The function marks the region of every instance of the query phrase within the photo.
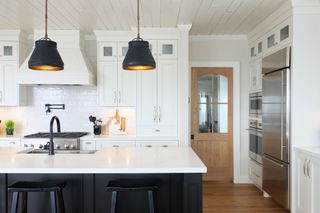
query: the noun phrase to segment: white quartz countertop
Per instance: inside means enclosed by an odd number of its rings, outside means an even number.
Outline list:
[[[308,155],[310,155],[317,158],[320,158],[320,147],[316,146],[313,146],[309,147],[294,147],[295,152],[296,151],[299,151],[304,153]]]
[[[19,148],[6,147],[4,148],[0,148],[0,173],[61,173],[96,174],[100,173],[111,174],[150,173],[206,173],[207,168],[191,148],[187,147],[183,148],[167,147],[169,148],[126,148],[122,147],[112,148],[105,148],[93,154],[58,154],[51,156],[47,154],[26,154],[16,153],[25,149]]]
[[[128,141],[132,140],[145,141],[173,141],[178,140],[178,137],[162,136],[156,136],[158,137],[152,136],[145,136],[127,135],[96,135],[91,134],[81,137],[81,139],[82,141],[87,140],[92,140],[99,141],[99,140],[106,141],[104,140],[120,141],[118,140],[124,141],[128,140]]]

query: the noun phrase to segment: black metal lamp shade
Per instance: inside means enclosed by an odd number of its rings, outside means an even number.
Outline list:
[[[53,41],[44,39],[42,40],[37,40],[35,43],[35,48],[28,62],[28,67],[31,69],[41,71],[60,71],[64,69],[64,62],[63,62],[57,49],[57,43]]]
[[[133,71],[138,71],[151,70],[156,68],[156,63],[153,57],[149,48],[149,42],[142,40],[134,40],[129,42],[129,48],[123,62],[123,68],[124,70]]]

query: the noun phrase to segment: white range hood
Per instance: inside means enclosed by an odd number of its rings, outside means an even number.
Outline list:
[[[90,63],[83,50],[84,43],[78,30],[53,30],[48,32],[49,38],[56,42],[57,42],[57,47],[62,59],[64,62],[64,70],[60,71],[53,71],[49,72],[43,71],[38,71],[32,70],[28,68],[28,61],[32,53],[32,50],[19,69],[18,76],[18,83],[24,85],[47,85],[45,84],[54,85],[96,85],[96,77],[91,67]],[[34,31],[34,40],[37,40],[43,37],[43,30],[39,31]]]

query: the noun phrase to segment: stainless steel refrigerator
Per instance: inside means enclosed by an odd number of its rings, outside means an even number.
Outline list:
[[[290,48],[285,48],[267,57],[263,58],[262,63],[263,80],[262,101],[262,117],[263,135],[262,139],[263,153],[263,190],[270,194],[273,199],[285,208],[289,209],[290,201],[290,177],[289,173],[290,167],[290,89]]]

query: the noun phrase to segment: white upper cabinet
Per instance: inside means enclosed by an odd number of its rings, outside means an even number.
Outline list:
[[[177,40],[159,40],[157,45],[158,51],[158,58],[161,59],[176,59],[177,57]]]
[[[249,63],[250,83],[250,91],[261,91],[262,89],[262,58],[255,60]]]
[[[117,80],[118,66],[117,62],[113,62],[112,61],[108,62],[100,62],[99,68],[98,79],[98,83],[99,95],[100,99],[99,101],[100,105],[105,106],[117,106],[118,102],[117,98],[118,98]]]
[[[17,46],[17,42],[0,42],[0,60],[17,60],[18,52]]]
[[[126,71],[122,69],[122,63],[126,54],[128,50],[128,42],[104,42],[99,44],[99,51],[100,56],[98,75],[98,80],[99,102],[101,106],[136,106],[136,72]],[[106,47],[109,47],[107,57],[104,51]]]
[[[145,136],[177,136],[177,122],[178,92],[178,88],[177,77],[178,73],[177,68],[177,60],[159,60],[157,62],[157,69],[152,71],[144,72],[138,74],[138,82],[137,86],[138,90],[137,114],[137,118],[138,128],[137,126],[138,135]]]
[[[100,61],[117,61],[118,57],[118,53],[117,42],[102,42],[104,43],[100,43],[99,48],[99,53],[98,53]]]

